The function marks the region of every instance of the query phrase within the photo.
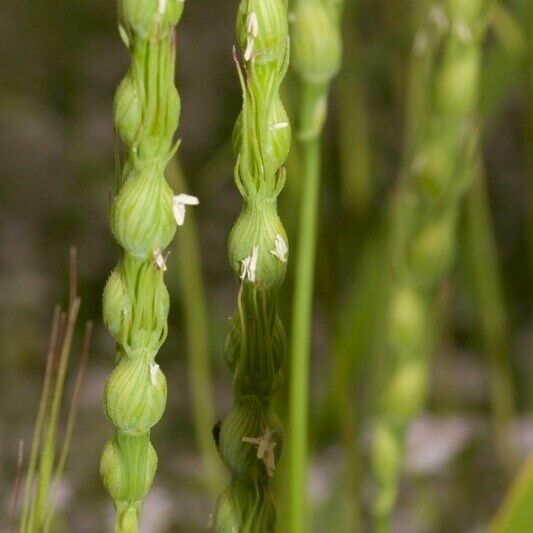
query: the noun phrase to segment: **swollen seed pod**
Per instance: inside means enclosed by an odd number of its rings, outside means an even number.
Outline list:
[[[258,62],[268,62],[282,58],[285,54],[287,42],[287,20],[286,9],[283,3],[278,0],[246,0],[241,2],[238,11],[236,24],[238,41],[244,53],[244,59],[248,61],[253,58]]]
[[[161,418],[166,405],[167,391],[166,379],[156,364],[148,362],[149,358],[139,356],[135,357],[127,357],[122,358],[106,382],[104,393],[104,406],[106,414],[115,427],[128,434],[140,434],[148,432]]]
[[[453,221],[450,216],[445,215],[423,228],[418,235],[415,236],[410,251],[410,263],[414,277],[426,286],[432,286],[438,282],[448,270],[453,260],[455,244],[454,235],[454,226]]]
[[[440,70],[435,86],[436,96],[435,108],[442,114],[453,116],[463,116],[476,106],[478,95],[478,84],[476,83],[479,73],[479,50],[475,47],[461,47],[458,49],[450,52],[449,56]]]
[[[478,23],[479,17],[486,6],[486,2],[483,0],[446,0],[448,12],[455,18],[463,21],[467,24]]]
[[[377,478],[382,482],[395,479],[400,468],[401,462],[401,442],[397,439],[391,423],[380,423],[375,427],[374,434],[374,441],[372,461]]]
[[[153,481],[157,467],[157,455],[149,440],[148,435],[133,436],[123,435],[117,435],[106,443],[100,462],[100,472],[104,485],[112,498],[116,502],[124,502],[129,496],[131,500],[140,502],[148,491]]]
[[[231,232],[229,240],[229,259],[236,276],[247,282],[254,283],[265,289],[275,289],[280,286],[285,276],[288,249],[286,233],[277,213],[275,202],[264,202],[260,204],[246,202]],[[282,251],[276,251],[276,242],[281,243]]]
[[[219,451],[222,459],[227,467],[235,477],[244,481],[253,481],[263,476],[268,469],[279,461],[283,447],[283,440],[281,424],[271,409],[262,404],[257,398],[250,397],[237,402],[222,424],[219,441]],[[266,442],[267,454],[260,457],[258,446],[261,437],[271,440]]]
[[[118,338],[122,330],[125,317],[131,317],[132,308],[132,304],[127,292],[124,282],[123,272],[120,263],[113,271],[109,277],[104,289],[102,303],[104,323],[113,337]]]
[[[147,38],[158,28],[166,28],[170,26],[175,26],[181,17],[184,5],[184,0],[121,0],[119,6],[119,17],[123,25],[127,27],[141,38]]]
[[[419,358],[401,365],[398,371],[393,377],[392,381],[386,391],[384,400],[385,408],[390,415],[396,417],[403,419],[410,419],[415,416],[422,408],[427,386],[427,382],[424,362],[419,359]]]
[[[116,240],[128,253],[136,257],[144,259],[150,258],[154,250],[161,250],[166,248],[170,243],[176,231],[176,222],[173,215],[172,207],[173,193],[167,182],[158,175],[157,169],[146,169],[144,175],[140,174],[133,176],[126,181],[114,201],[111,212],[111,227]]]
[[[454,147],[455,139],[450,139],[446,124],[439,121],[434,126],[433,130],[435,133],[429,136],[424,146],[414,162],[412,172],[422,192],[429,200],[434,199],[441,199],[444,194],[450,190],[450,178],[453,174],[455,167],[455,158],[449,149]]]
[[[414,287],[408,286],[403,286],[395,289],[391,298],[389,321],[390,340],[395,350],[407,353],[418,353],[423,345],[426,320],[423,302]]]
[[[113,107],[114,107],[115,126],[119,135],[129,147],[134,146],[142,126],[143,117],[142,116],[142,107],[139,98],[138,92],[133,79],[131,75],[127,75],[120,84],[115,95]]]
[[[263,157],[263,162],[266,176],[274,175],[277,170],[281,167],[287,158],[289,152],[291,141],[291,129],[287,113],[277,93],[274,100],[270,108]],[[242,111],[235,124],[232,136],[232,144],[235,153],[241,153],[242,125]]]
[[[327,84],[339,71],[341,62],[342,44],[335,11],[322,0],[297,0],[294,14],[294,21],[292,37],[293,41],[293,66],[303,79],[309,82],[319,84]]]

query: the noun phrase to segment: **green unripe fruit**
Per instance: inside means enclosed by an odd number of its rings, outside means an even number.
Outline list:
[[[271,441],[276,444],[273,449],[275,465],[279,460],[283,447],[283,437],[281,424],[276,416],[267,405],[252,397],[240,399],[225,419],[221,429],[219,441],[219,452],[225,464],[234,476],[244,481],[252,481],[268,476],[265,464],[257,455],[258,447],[242,439],[258,438],[267,432],[271,432]]]
[[[253,58],[258,62],[266,62],[283,59],[286,52],[288,34],[287,15],[285,3],[279,0],[245,0],[240,3],[237,15],[237,36],[239,44],[244,53],[246,61]]]
[[[455,225],[449,216],[445,216],[423,228],[421,232],[415,236],[410,253],[411,265],[416,279],[427,285],[433,285],[441,280],[451,265],[454,253],[455,240],[454,239],[454,231]]]
[[[447,9],[449,14],[454,18],[462,20],[467,24],[471,24],[477,22],[486,4],[485,0],[447,0]]]
[[[255,283],[263,289],[275,289],[280,286],[285,276],[288,250],[287,236],[276,210],[276,201],[263,201],[261,202],[245,203],[229,237],[229,255],[230,263],[236,275],[241,278],[247,283]],[[246,273],[246,258],[251,259],[251,269]]]
[[[301,77],[307,81],[318,84],[326,84],[336,75],[340,68],[342,48],[341,38],[334,10],[320,0],[309,0],[305,1],[299,0],[296,4],[294,15],[295,17],[292,36],[292,44],[293,55],[292,64]]]
[[[108,441],[104,449],[100,464],[100,472],[105,487],[115,502],[140,502],[148,491],[152,483],[157,467],[157,455],[149,440],[149,435],[133,436],[117,434],[114,438]]]
[[[265,145],[263,151],[263,162],[265,169],[265,175],[267,178],[274,175],[277,170],[281,167],[286,160],[289,152],[291,140],[291,129],[287,113],[278,95],[277,94],[269,110],[268,124],[266,125]],[[238,155],[241,151],[242,129],[242,112],[240,113],[234,128],[232,139],[234,152]]]
[[[117,529],[122,533],[138,533],[139,516],[138,509],[134,506],[128,505],[124,510],[120,510],[118,514],[119,514],[117,521]]]
[[[419,353],[424,344],[425,337],[426,311],[422,300],[413,287],[403,286],[395,289],[391,298],[389,321],[390,340],[395,349],[408,353]]]
[[[374,444],[372,451],[372,461],[377,478],[381,482],[385,482],[394,481],[397,477],[401,464],[402,454],[400,437],[388,423],[380,423],[375,427]]]
[[[167,27],[176,25],[182,15],[184,4],[184,0],[121,0],[119,6],[119,17],[124,25],[142,38],[146,38],[158,29],[164,32]]]
[[[143,123],[142,108],[137,89],[131,75],[127,75],[120,84],[115,95],[114,102],[114,114],[115,124],[117,131],[120,136],[129,147],[133,146],[138,138]]]
[[[120,361],[107,381],[104,392],[104,406],[106,414],[114,426],[125,432],[132,434],[140,434],[148,432],[161,418],[165,408],[167,395],[167,389],[166,378],[157,365],[148,362],[148,358],[140,356],[132,357],[126,355]]]
[[[476,109],[478,97],[479,57],[479,51],[477,47],[463,47],[449,53],[440,70],[435,84],[436,96],[436,109],[441,113],[446,115],[461,116],[472,112]]]
[[[166,181],[156,169],[147,169],[144,175],[139,174],[127,179],[113,203],[111,214],[111,225],[113,233],[118,243],[130,254],[138,258],[145,259],[151,258],[154,250],[162,250],[169,245],[176,231],[176,224],[172,209],[173,193]]]
[[[103,309],[103,317],[104,323],[113,337],[117,338],[121,332],[124,320],[127,316],[131,317],[132,305],[130,300],[124,283],[123,272],[119,264],[112,272],[104,288],[102,305]]]
[[[385,398],[386,410],[393,416],[408,420],[417,415],[422,407],[425,396],[427,383],[426,369],[424,364],[421,360],[416,360],[411,362],[405,362],[394,376],[387,390]]]
[[[420,154],[415,161],[414,166],[413,173],[420,188],[422,193],[432,200],[439,200],[450,188],[450,183],[454,173],[455,167],[455,158],[450,148],[453,148],[452,142],[444,132],[438,133],[431,134]]]

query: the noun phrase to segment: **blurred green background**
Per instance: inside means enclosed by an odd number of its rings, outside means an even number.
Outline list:
[[[42,378],[53,304],[66,301],[69,246],[78,247],[82,320],[93,318],[96,322],[94,341],[69,462],[59,496],[59,513],[66,531],[86,532],[108,531],[112,523],[111,503],[99,480],[97,466],[102,446],[112,431],[101,409],[103,383],[113,364],[113,341],[100,322],[100,297],[106,278],[120,255],[108,230],[109,195],[115,184],[112,96],[129,60],[117,34],[115,7],[111,1],[21,0],[0,6],[1,61],[0,106],[0,354],[0,529],[7,527],[19,437],[30,441]],[[441,340],[434,355],[430,398],[424,415],[413,425],[409,438],[406,470],[394,530],[400,532],[483,531],[502,500],[519,465],[533,449],[533,336],[531,307],[533,282],[532,153],[532,119],[530,18],[529,0],[502,1],[485,48],[482,93],[484,163],[490,213],[489,228],[496,247],[496,274],[502,289],[506,325],[502,370],[512,377],[514,406],[509,430],[515,454],[509,471],[497,459],[493,428],[488,359],[472,261],[477,245],[462,223],[457,266],[445,289]],[[332,91],[325,141],[314,315],[310,492],[316,532],[339,526],[346,464],[345,428],[356,424],[358,468],[357,499],[363,531],[368,531],[368,506],[373,491],[367,464],[372,396],[380,393],[368,385],[380,364],[369,339],[379,336],[380,237],[400,169],[405,123],[405,98],[408,56],[414,32],[408,15],[414,3],[407,0],[359,0],[347,10],[345,67]],[[231,54],[237,2],[226,0],[189,0],[178,28],[178,86],[182,100],[179,155],[190,192],[201,199],[196,212],[209,316],[209,337],[216,411],[222,418],[231,404],[231,377],[222,356],[226,320],[233,310],[237,287],[227,262],[226,239],[241,204],[232,179],[231,131],[242,100]],[[169,382],[169,403],[163,419],[152,434],[160,459],[158,475],[145,505],[144,531],[205,531],[214,504],[207,491],[193,429],[177,256],[182,251],[173,247],[167,276],[172,298],[169,338],[158,357]],[[333,359],[346,361],[354,420],[345,420],[335,411]],[[288,161],[288,188],[281,200],[281,210],[291,237],[299,194],[297,161]],[[358,187],[348,191],[343,176],[343,134],[356,161]],[[291,279],[284,284],[282,307],[286,319],[291,299]],[[349,110],[356,128],[346,134],[343,119]],[[293,79],[288,79],[285,90],[290,111]],[[280,411],[287,391],[280,392]]]

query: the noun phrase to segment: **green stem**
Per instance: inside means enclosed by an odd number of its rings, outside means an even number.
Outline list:
[[[214,405],[212,381],[209,357],[209,333],[205,291],[202,277],[201,256],[194,214],[190,210],[187,214],[187,222],[176,236],[180,284],[185,320],[186,336],[188,348],[188,380],[190,385],[195,433],[206,474],[206,485],[213,496],[219,495],[225,483],[224,474],[214,444],[211,430],[216,421]],[[177,191],[185,191],[187,186],[184,174],[178,160],[174,158],[170,163],[167,171],[169,181]]]
[[[466,199],[466,225],[467,249],[472,275],[472,279],[484,350],[488,359],[490,370],[490,390],[498,454],[502,465],[508,473],[512,473],[513,457],[513,447],[510,441],[510,426],[513,417],[514,405],[512,381],[509,365],[509,352],[507,324],[503,292],[496,248],[491,228],[492,223],[487,194],[485,178],[479,161],[476,176]]]
[[[307,461],[310,344],[314,271],[317,228],[317,216],[320,181],[320,136],[317,130],[315,134],[301,141],[302,171],[302,181],[305,185],[302,191],[302,201],[300,211],[298,240],[295,273],[295,282],[290,351],[290,389],[289,406],[290,428],[288,444],[289,467],[289,527],[291,532],[298,533],[306,531],[307,509],[306,495],[307,487]],[[306,133],[313,122],[313,112],[318,101],[325,97],[323,88],[304,81],[302,84],[300,106],[300,130]]]

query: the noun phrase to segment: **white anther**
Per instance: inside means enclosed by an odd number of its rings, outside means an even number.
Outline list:
[[[163,15],[166,9],[167,1],[168,0],[159,0],[158,9],[159,14]]]
[[[180,194],[173,197],[173,211],[174,217],[178,226],[182,226],[184,224],[185,216],[186,206],[194,206],[199,204],[198,198],[194,196],[186,194]]]
[[[160,270],[165,271],[167,270],[166,260],[168,256],[168,252],[164,257],[160,249],[157,249],[153,251],[153,262],[156,267]]]
[[[255,12],[250,12],[247,18],[246,27],[246,31],[254,37],[257,37],[259,32],[259,27],[258,20],[257,16]]]
[[[240,278],[243,280],[247,280],[253,283],[256,281],[256,273],[258,258],[258,246],[254,246],[252,249],[252,253],[241,261],[241,273]]]
[[[285,241],[281,235],[277,234],[275,238],[274,245],[274,249],[270,253],[277,257],[281,262],[286,263],[287,261],[288,247]]]
[[[454,25],[455,31],[460,41],[464,44],[469,43],[472,39],[472,33],[470,28],[465,24],[463,20],[457,20]]]
[[[249,36],[247,38],[247,43],[245,51],[244,56],[245,61],[250,61],[251,57],[252,59],[254,44],[254,38]]]
[[[267,472],[270,477],[274,475],[275,467],[275,457],[274,450],[277,443],[271,438],[275,431],[271,430],[265,429],[263,435],[256,437],[243,437],[241,441],[257,446],[257,458],[263,461]]]
[[[289,124],[288,122],[278,122],[271,125],[270,125],[269,129],[273,131],[273,130],[277,130],[286,128],[290,125]]]
[[[441,4],[435,4],[430,10],[428,16],[430,20],[436,27],[436,28],[442,32],[445,32],[448,28],[449,23],[448,22],[448,18],[445,10]]]
[[[246,47],[244,54],[245,61],[250,61],[253,55],[255,39],[258,35],[259,31],[259,25],[257,16],[255,12],[250,12],[247,17],[246,24],[246,33],[248,34],[247,38]]]
[[[160,368],[158,364],[156,363],[151,363],[149,368],[150,372],[150,380],[152,385],[155,386],[157,383],[156,379],[157,375],[158,372]]]

